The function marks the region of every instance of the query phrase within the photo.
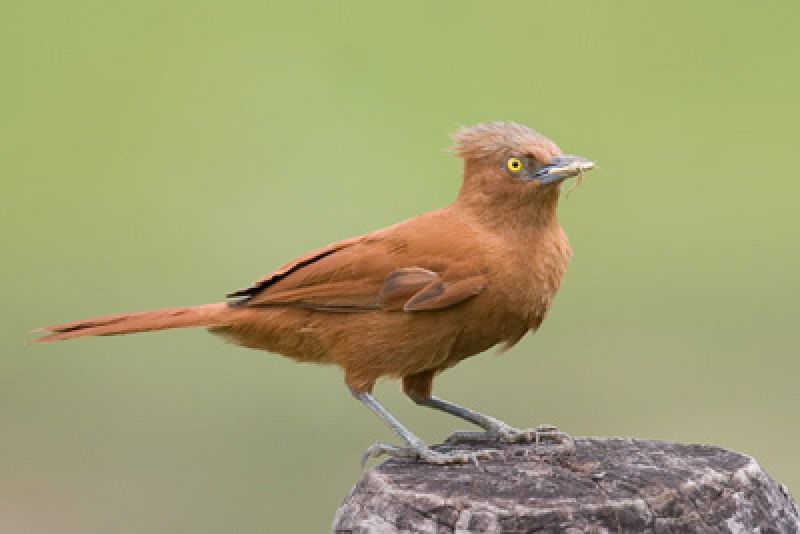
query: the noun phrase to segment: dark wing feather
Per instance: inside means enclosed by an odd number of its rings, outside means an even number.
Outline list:
[[[282,266],[275,271],[263,277],[248,287],[231,292],[226,295],[227,298],[240,298],[239,300],[231,302],[231,305],[244,305],[253,297],[273,284],[281,280],[300,269],[325,257],[338,251],[353,245],[363,239],[360,237],[334,243],[323,248],[315,250]]]
[[[449,282],[438,279],[432,282],[405,303],[402,310],[411,312],[416,311],[437,310],[453,306],[478,294],[484,289],[487,283],[486,279],[482,274]]]

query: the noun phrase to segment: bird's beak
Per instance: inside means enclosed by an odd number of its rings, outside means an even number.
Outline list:
[[[535,173],[534,177],[539,180],[544,185],[559,182],[567,178],[581,174],[594,168],[595,166],[594,162],[579,156],[567,155],[553,158],[548,165],[543,167]]]

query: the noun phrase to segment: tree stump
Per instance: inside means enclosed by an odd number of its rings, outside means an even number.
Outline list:
[[[707,533],[711,532],[756,533],[798,533],[800,525],[797,508],[785,487],[773,481],[751,457],[716,447],[634,439],[608,438],[575,438],[573,443],[553,443],[492,445],[492,457],[475,464],[437,466],[393,458],[368,471],[352,490],[336,513],[332,530],[337,533],[551,532],[578,533],[634,532],[653,533]],[[447,443],[434,448],[442,451],[488,449],[484,446]]]

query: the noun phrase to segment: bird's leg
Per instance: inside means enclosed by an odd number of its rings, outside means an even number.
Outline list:
[[[443,453],[432,450],[418,437],[404,426],[369,393],[361,392],[351,389],[352,395],[366,406],[399,435],[402,440],[406,443],[406,447],[401,447],[380,443],[375,443],[366,450],[362,458],[362,466],[369,457],[378,457],[384,454],[395,457],[412,458],[435,464],[442,464],[476,462],[479,457],[484,457],[485,453]]]
[[[532,429],[517,429],[497,419],[468,408],[459,405],[430,395],[426,396],[411,391],[406,393],[417,404],[445,412],[470,422],[484,429],[486,432],[457,432],[452,435],[449,441],[454,442],[477,442],[481,443],[492,442],[539,442],[545,439],[556,439],[560,441],[569,436],[550,425],[540,425]]]

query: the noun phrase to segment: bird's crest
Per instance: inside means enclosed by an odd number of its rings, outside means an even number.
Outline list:
[[[559,152],[558,148],[549,140],[540,134],[525,126],[514,122],[495,122],[493,123],[484,123],[468,127],[462,127],[452,135],[454,144],[451,150],[459,156],[465,159],[478,159],[491,156],[507,156],[513,153],[524,153],[529,152],[535,147],[550,154]]]

